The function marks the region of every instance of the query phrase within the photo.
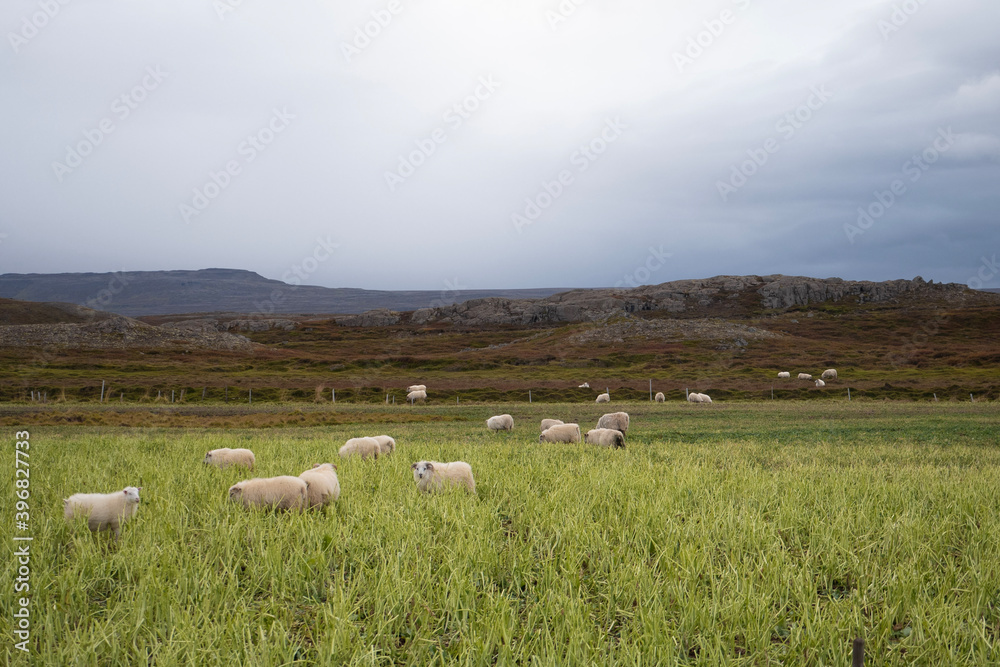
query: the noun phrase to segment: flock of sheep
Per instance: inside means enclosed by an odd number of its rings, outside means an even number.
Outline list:
[[[834,380],[838,379],[838,374],[836,369],[828,369],[823,371],[819,379],[815,379],[815,384],[817,387],[821,387],[825,386],[827,380]],[[806,373],[799,373],[796,379],[803,380],[813,380],[813,375]],[[778,379],[789,379],[792,375],[788,372],[778,372]]]
[[[566,423],[557,419],[542,419],[540,425],[541,429],[539,443],[578,443],[582,440],[586,443],[613,448],[625,448],[625,435],[629,426],[629,415],[624,412],[604,414],[598,421],[596,428],[590,430],[581,439],[581,429],[577,423]],[[491,432],[504,431],[512,431],[514,427],[513,417],[507,413],[487,418],[486,425]]]

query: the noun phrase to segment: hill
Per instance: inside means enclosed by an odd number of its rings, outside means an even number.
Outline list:
[[[494,290],[388,291],[296,285],[265,278],[251,271],[213,268],[193,271],[151,271],[106,273],[0,274],[0,297],[35,302],[66,302],[130,316],[217,312],[222,311],[266,315],[303,313],[356,314],[372,309],[412,310],[479,298],[500,297],[519,299],[542,298],[565,290],[557,288]]]

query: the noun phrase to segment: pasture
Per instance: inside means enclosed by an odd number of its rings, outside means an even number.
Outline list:
[[[72,665],[558,665],[848,665],[852,638],[865,637],[870,665],[1000,664],[1000,415],[995,404],[854,402],[680,404],[512,404],[414,408],[355,405],[315,408],[337,412],[344,424],[291,428],[148,428],[105,426],[32,426],[31,431],[31,664]],[[226,500],[227,487],[251,474],[201,465],[207,449],[245,446],[257,453],[255,476],[296,475],[318,461],[336,462],[343,495],[326,513],[284,514],[243,510]],[[62,498],[79,491],[113,491],[128,485],[142,486],[142,504],[118,543],[62,519]],[[624,451],[579,444],[538,444],[538,421],[550,416],[593,428],[601,413],[624,409],[633,417]],[[422,459],[469,462],[475,472],[477,493],[418,494],[409,464]],[[398,451],[375,462],[336,459],[338,448],[349,436],[395,435]],[[5,664],[29,663],[13,646],[11,621],[16,597],[9,584],[1,598]],[[506,411],[516,419],[514,432],[490,434],[483,421]],[[3,561],[4,581],[13,582],[17,566],[11,555]],[[1,497],[14,498],[13,474],[3,475]],[[12,462],[16,427],[6,426],[7,459]]]

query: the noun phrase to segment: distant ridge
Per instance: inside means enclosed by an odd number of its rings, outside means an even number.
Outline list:
[[[191,271],[145,271],[110,273],[0,274],[0,297],[37,302],[65,302],[133,317],[190,313],[230,312],[267,315],[278,314],[357,314],[376,309],[408,311],[431,307],[442,307],[467,300],[496,297],[514,299],[539,299],[561,292],[567,288],[512,289],[502,290],[384,291],[347,288],[329,288],[317,286],[297,286],[265,278],[254,272],[236,269],[211,268]]]

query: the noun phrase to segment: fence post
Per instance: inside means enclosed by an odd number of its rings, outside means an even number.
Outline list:
[[[252,389],[251,387],[248,391],[248,402],[251,406],[252,404]]]
[[[650,400],[652,403],[653,398],[652,389],[652,382],[650,378],[649,383],[649,392]]]
[[[100,402],[102,402],[103,404],[105,389],[105,382],[106,381],[102,380],[102,384]]]
[[[854,639],[852,649],[852,667],[864,667],[864,663],[865,643],[863,639],[859,637]]]
[[[335,388],[333,388],[331,389],[332,393],[332,402],[335,403]]]
[[[529,404],[533,402],[532,401],[531,391],[529,388]]]
[[[849,401],[853,400],[851,398],[851,396],[850,389],[849,387],[847,388]]]

